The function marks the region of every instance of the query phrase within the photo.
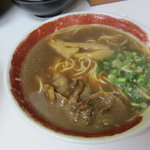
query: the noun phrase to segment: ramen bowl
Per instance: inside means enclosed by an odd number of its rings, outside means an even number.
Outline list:
[[[150,124],[149,120],[150,110],[149,108],[138,114],[136,109],[136,116],[129,116],[126,114],[127,120],[124,124],[118,125],[119,122],[115,124],[115,128],[109,129],[107,127],[102,131],[97,131],[90,128],[91,121],[88,117],[92,115],[93,119],[97,115],[96,112],[91,112],[92,108],[89,102],[92,98],[89,99],[85,98],[86,103],[83,102],[77,103],[79,105],[74,105],[74,101],[68,103],[72,105],[66,109],[70,113],[65,113],[65,115],[71,114],[73,126],[77,125],[79,119],[81,123],[86,124],[86,128],[89,128],[90,131],[73,129],[69,126],[70,123],[63,125],[59,122],[63,120],[68,121],[61,116],[57,110],[58,105],[51,101],[53,96],[58,99],[58,97],[63,97],[59,105],[62,109],[67,106],[66,97],[66,93],[62,95],[57,93],[60,89],[56,92],[54,88],[49,85],[49,75],[45,81],[40,78],[39,74],[43,77],[43,73],[39,73],[34,82],[32,85],[36,84],[32,89],[36,92],[45,92],[46,88],[51,89],[50,95],[48,93],[38,96],[32,93],[30,96],[26,94],[30,88],[30,83],[32,79],[28,81],[27,79],[30,78],[31,74],[27,74],[33,68],[26,68],[29,66],[34,65],[35,61],[40,63],[41,59],[36,57],[31,60],[25,65],[24,64],[25,60],[30,56],[35,55],[32,51],[36,52],[36,44],[43,40],[46,41],[51,41],[51,43],[46,45],[53,47],[56,50],[58,54],[69,57],[70,55],[70,51],[74,51],[77,53],[76,58],[82,60],[83,56],[78,58],[80,49],[76,46],[68,46],[69,50],[69,55],[67,52],[62,54],[62,51],[54,44],[61,41],[54,41],[61,37],[65,38],[66,42],[65,45],[70,44],[69,38],[74,36],[74,42],[78,43],[83,52],[89,48],[95,52],[100,45],[96,43],[95,49],[90,47],[91,43],[91,38],[90,41],[90,45],[87,41],[85,50],[83,47],[83,41],[77,42],[78,38],[84,38],[83,34],[76,38],[73,34],[78,34],[84,26],[87,34],[87,25],[91,25],[92,29],[88,29],[89,35],[100,32],[98,28],[100,26],[113,29],[113,35],[117,32],[121,33],[134,39],[141,44],[139,46],[149,49],[149,30],[138,23],[122,16],[103,13],[95,13],[82,12],[77,13],[71,13],[55,17],[48,20],[36,29],[30,32],[26,37],[21,39],[19,45],[16,45],[16,49],[12,54],[6,70],[5,84],[7,93],[12,103],[21,115],[24,118],[36,128],[49,135],[67,141],[83,143],[103,143],[115,141],[138,133],[148,128]],[[125,104],[117,98],[111,94],[105,95],[107,93],[99,91],[100,97],[106,98],[110,105],[112,99],[116,99],[120,102],[114,110],[120,113],[126,112],[126,108],[124,111]],[[84,79],[81,83],[82,78],[79,77],[72,81],[75,84],[79,84],[78,88],[88,83]],[[54,76],[54,71],[53,69],[50,78],[56,79],[65,78],[66,84],[66,77],[58,75]],[[44,104],[39,103],[44,96],[48,96],[52,96],[49,101],[45,100]],[[46,47],[46,50],[40,57],[44,56],[44,62],[48,54],[49,48]],[[46,115],[50,108],[54,111],[51,116],[52,120],[49,120],[49,116]],[[106,47],[105,43],[102,44],[108,53],[104,55],[112,53],[110,47]],[[102,114],[112,110],[108,107],[104,107],[101,111]],[[50,54],[49,58],[51,59],[51,65],[49,69],[51,69],[54,62],[53,58],[57,57]],[[62,36],[58,34],[66,32],[67,26],[71,34],[64,35]],[[80,108],[76,114],[75,115],[81,118],[75,118],[73,113],[76,112],[76,108]],[[139,103],[142,108],[147,107],[148,104]],[[124,56],[128,57],[131,53],[125,51]],[[142,56],[134,51],[132,56]],[[71,29],[74,26],[79,26],[78,30]],[[60,118],[57,123],[52,118]],[[126,45],[127,40],[124,40],[120,42]],[[48,106],[48,110],[42,114],[43,109],[46,110]],[[107,126],[108,122],[103,122],[103,125]],[[114,38],[119,37],[119,41],[121,37],[117,34]],[[60,47],[65,51],[67,47]],[[72,95],[67,98],[71,101]],[[27,90],[23,91],[25,86],[27,86]],[[70,92],[75,96],[74,90]],[[138,106],[135,102],[131,105]],[[102,61],[106,59],[103,55]],[[88,63],[90,58],[88,58],[86,63]],[[98,59],[97,58],[94,54],[94,59]],[[53,95],[54,92],[59,95]],[[73,61],[69,58],[70,63]],[[73,74],[70,72],[69,77]],[[23,77],[25,73],[27,77]],[[31,98],[31,102],[27,100]],[[60,61],[60,64],[65,63]],[[66,65],[64,69],[68,68]],[[80,111],[85,109],[87,111]],[[92,84],[88,87],[91,88]],[[59,79],[57,83],[60,83]],[[120,105],[122,109],[119,109]],[[130,109],[132,112],[134,109]],[[109,117],[110,120],[113,117]],[[43,67],[41,67],[43,72]],[[52,85],[57,85],[53,83]],[[38,86],[41,88],[36,88]],[[25,83],[25,85],[21,84]]]

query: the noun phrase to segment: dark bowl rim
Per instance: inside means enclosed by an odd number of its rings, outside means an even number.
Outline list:
[[[61,1],[59,0],[12,0],[12,2],[17,3],[49,3]],[[74,0],[72,0],[72,1],[73,1]]]

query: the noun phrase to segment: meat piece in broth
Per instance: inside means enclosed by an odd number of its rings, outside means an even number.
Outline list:
[[[77,84],[75,88],[69,98],[69,103],[72,104],[76,103],[79,99],[80,95],[82,92],[84,88],[84,85],[82,81],[80,79],[79,81],[78,79]]]
[[[45,95],[52,105],[54,103],[56,99],[55,94],[54,88],[48,84],[44,84],[43,89],[43,90],[45,94]]]
[[[100,92],[95,93],[90,95],[85,101],[86,101],[94,107],[95,123],[96,124],[101,124],[105,126],[119,126],[115,123],[119,122],[123,122],[122,121],[129,116],[129,112],[127,107],[120,98],[112,94],[112,93],[100,91]]]
[[[46,97],[50,103],[51,104],[58,103],[59,106],[64,107],[65,105],[68,101],[68,99],[66,97],[55,91],[54,92],[54,88],[50,85],[48,84],[44,84],[43,87],[43,91]]]
[[[67,90],[69,85],[69,81],[68,80],[64,75],[60,74],[54,74],[53,77],[54,81],[53,79],[52,85],[56,88],[54,89],[59,93],[64,95],[68,95],[68,91]]]
[[[124,104],[122,100],[113,94],[108,92],[100,91],[91,94],[91,90],[87,83],[86,82],[85,78],[81,77],[82,76],[73,79],[70,81],[67,79],[65,75],[59,74],[58,73],[53,75],[52,80],[53,78],[52,85],[54,86],[52,86],[48,84],[44,84],[44,91],[45,95],[52,105],[54,102],[63,109],[67,117],[71,120],[79,125],[84,126],[82,125],[86,126],[90,125],[94,123],[98,125],[99,126],[100,124],[104,126],[115,126],[117,121],[122,121],[122,118],[127,118],[129,114],[128,115],[128,110],[126,105]],[[63,96],[65,95],[67,91],[69,91],[67,96]],[[120,114],[121,118],[118,118],[118,113]],[[61,90],[63,89],[64,91]]]
[[[84,84],[84,85],[81,95],[80,93],[80,98],[83,99],[89,95],[91,94],[91,88],[89,84],[85,81],[84,82],[84,78],[80,76],[78,77],[73,79],[73,80],[69,85],[70,88],[73,89],[74,89],[79,81],[80,79]]]
[[[101,91],[97,92],[92,94],[87,98],[84,100],[88,103],[94,103],[96,109],[98,108],[100,112],[103,112],[111,109],[113,101],[113,99],[114,99],[118,98],[116,97],[112,94],[107,92]]]
[[[79,77],[80,78],[76,79],[70,84],[73,89],[74,89],[72,93],[69,98],[68,109],[70,113],[68,113],[72,115],[68,116],[70,118],[75,122],[81,125],[81,124],[88,125],[92,123],[92,107],[88,104],[83,101],[82,102],[82,98],[86,95],[84,94],[88,94],[85,96],[89,96],[88,95],[91,91],[90,89],[86,89],[86,85],[83,78]]]
[[[68,101],[67,97],[64,96],[57,92],[55,93],[57,100],[57,102],[60,107],[64,107],[68,102]]]
[[[78,101],[75,105],[74,103],[74,106],[72,110],[73,116],[73,121],[79,123],[77,124],[81,124],[90,125],[93,121],[93,116],[94,114],[92,110],[92,106],[91,106],[88,104],[81,101],[79,103]]]
[[[90,85],[87,83],[86,83],[84,87],[83,92],[80,94],[80,98],[83,99],[89,96],[90,95],[92,90],[91,89]]]

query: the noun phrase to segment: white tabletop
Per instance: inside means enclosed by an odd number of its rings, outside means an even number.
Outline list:
[[[62,141],[55,138],[47,136],[31,126],[25,121],[19,115],[10,102],[4,88],[3,78],[5,78],[4,74],[4,70],[8,61],[9,54],[14,50],[15,43],[23,36],[34,28],[38,26],[42,22],[47,19],[41,19],[33,16],[29,14],[25,11],[12,5],[11,5],[4,14],[0,16],[0,84],[0,144],[0,150],[40,150],[51,149],[55,150],[59,149],[64,150],[98,150],[102,149],[103,150],[148,150],[150,149],[150,128],[143,132],[127,139],[123,139],[123,140],[111,143],[104,144],[88,145],[72,143]],[[125,15],[137,21],[150,28],[150,0],[126,0],[119,2],[108,4],[90,7],[86,0],[78,0],[76,4],[75,4],[65,12],[88,11],[97,11],[97,12],[101,11]],[[3,0],[0,1],[3,2]]]

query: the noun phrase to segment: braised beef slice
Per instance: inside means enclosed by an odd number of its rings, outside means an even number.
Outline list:
[[[87,98],[84,100],[86,103],[93,103],[94,106],[95,104],[95,109],[97,109],[101,112],[103,112],[109,110],[111,108],[113,99],[117,98],[117,97],[110,93],[102,91],[98,91],[100,92],[97,92],[93,94],[92,94]]]
[[[82,77],[74,79],[70,82],[69,81],[64,75],[59,74],[55,74],[53,78],[52,86],[48,84],[45,84],[43,90],[46,96],[52,105],[56,101],[58,105],[63,108],[66,113],[66,116],[73,121],[78,124],[81,124],[85,126],[91,124],[107,126],[117,126],[117,124],[115,124],[116,120],[120,120],[121,121],[123,117],[127,118],[128,112],[127,107],[120,98],[109,92],[101,91],[94,93],[91,94],[91,90],[87,83],[86,82]],[[68,94],[68,96],[65,95],[66,91]],[[121,116],[122,117],[118,118],[118,113],[120,117]]]
[[[65,96],[71,95],[70,94],[70,92],[68,88],[69,86],[69,81],[65,76],[61,74],[55,73],[53,76],[53,80],[52,85],[54,86],[55,90],[56,91],[61,94]]]
[[[79,80],[78,80],[76,85],[72,93],[69,98],[69,104],[72,104],[70,105],[77,103],[79,99],[81,93],[82,93],[84,86],[83,82]]]
[[[64,107],[68,102],[68,101],[67,97],[64,96],[56,92],[55,93],[58,105],[61,107]]]
[[[56,97],[55,96],[55,92],[53,87],[48,84],[44,84],[43,86],[43,90],[45,94],[45,95],[52,105],[55,101]]]

